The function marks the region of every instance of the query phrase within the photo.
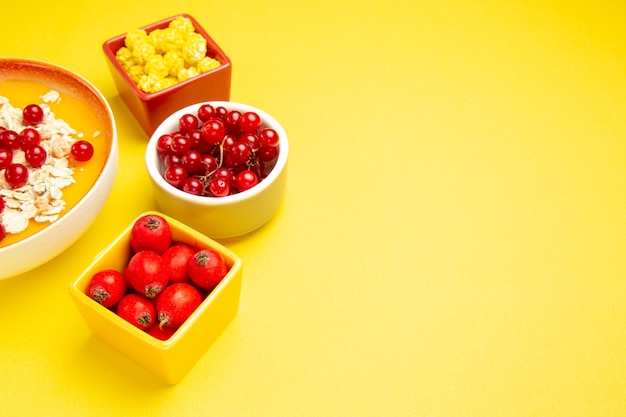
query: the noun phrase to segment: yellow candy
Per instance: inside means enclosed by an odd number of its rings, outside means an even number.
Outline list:
[[[195,29],[191,20],[181,16],[172,20],[166,28],[153,30],[148,34],[144,29],[134,29],[127,33],[124,46],[119,49],[116,54],[116,59],[140,89],[146,93],[155,92],[220,66],[220,62],[207,56],[207,41]]]
[[[155,55],[155,49],[153,45],[149,43],[142,43],[135,46],[132,50],[133,58],[137,64],[144,64],[148,61],[151,56]]]
[[[190,19],[181,16],[172,20],[169,24],[169,28],[176,30],[182,34],[187,33],[187,34],[194,33],[195,29]]]
[[[145,30],[141,29],[133,29],[127,33],[125,40],[125,46],[132,50],[134,49],[136,45],[139,45],[147,42],[147,38],[148,36]]]
[[[169,76],[164,79],[163,78],[164,88],[166,88],[172,86],[178,83],[177,77]]]
[[[168,72],[170,76],[176,77],[178,73],[181,69],[185,68],[185,64],[183,59],[177,51],[173,50],[165,53],[164,58],[164,63],[168,68]]]
[[[189,68],[184,68],[179,71],[177,75],[178,82],[179,81],[184,81],[192,77],[199,75],[199,74],[198,70],[194,67],[187,67]]]
[[[116,59],[124,69],[127,70],[135,64],[131,50],[126,47],[122,47],[117,51],[116,55]]]
[[[146,61],[144,68],[145,73],[149,75],[154,74],[160,78],[164,78],[169,74],[169,69],[167,65],[163,56],[158,54],[156,54],[149,57]]]
[[[206,40],[199,34],[194,32],[190,34],[185,43],[182,49],[182,54],[183,58],[187,64],[191,65],[195,65],[199,61],[205,56],[207,51],[206,46]]]
[[[137,85],[140,78],[145,75],[144,70],[144,66],[142,65],[138,65],[136,64],[126,69],[126,71],[132,80],[133,80]]]
[[[220,62],[217,60],[207,56],[204,56],[197,64],[197,68],[200,73],[208,72],[209,71],[219,66]]]
[[[143,75],[139,81],[138,84],[141,90],[147,93],[151,93],[159,91],[163,89],[165,85],[165,81],[161,78],[154,74],[149,74],[147,75]]]

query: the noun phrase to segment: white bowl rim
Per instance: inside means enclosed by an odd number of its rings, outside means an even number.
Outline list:
[[[261,193],[271,185],[286,167],[289,150],[289,144],[286,132],[282,126],[274,117],[262,110],[251,105],[232,101],[206,101],[186,106],[169,115],[157,128],[151,136],[146,149],[145,158],[146,167],[151,178],[159,188],[188,203],[210,207],[222,206],[250,199]],[[264,124],[276,130],[280,138],[278,155],[276,163],[268,175],[256,185],[245,191],[222,197],[199,196],[188,193],[174,187],[165,180],[159,170],[158,164],[159,160],[156,150],[156,144],[160,136],[176,131],[180,117],[188,113],[196,114],[199,107],[204,104],[210,104],[215,107],[222,106],[231,109],[242,111],[254,111],[260,116]]]
[[[4,57],[3,59],[22,61],[48,67],[66,72],[80,81],[103,103],[107,114],[109,115],[112,130],[110,151],[104,164],[96,180],[90,189],[81,197],[79,201],[66,212],[57,220],[49,224],[44,228],[23,239],[8,245],[0,248],[0,254],[28,244],[30,241],[35,240],[46,234],[52,233],[69,219],[70,214],[80,209],[88,200],[91,195],[97,192],[101,183],[105,181],[105,173],[112,169],[116,169],[118,151],[117,148],[118,137],[116,124],[112,109],[109,103],[103,94],[94,84],[78,73],[63,66],[36,59],[24,58]]]

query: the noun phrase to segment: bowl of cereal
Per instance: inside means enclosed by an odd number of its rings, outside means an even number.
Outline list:
[[[145,157],[146,166],[153,185],[156,203],[163,213],[177,218],[212,238],[231,238],[245,235],[259,228],[272,219],[283,202],[286,188],[289,144],[286,132],[276,118],[261,109],[244,103],[212,101],[194,104],[181,109],[169,116],[154,132],[147,145]]]
[[[83,77],[66,68],[38,60],[19,58],[0,58],[0,266],[0,279],[12,277],[38,267],[64,251],[84,233],[98,215],[112,188],[117,167],[118,147],[116,126],[110,106],[99,90]]]
[[[221,48],[191,15],[181,14],[135,29],[106,41],[103,45],[109,68],[121,98],[148,137],[167,116],[178,109],[198,102],[212,100],[229,100],[232,68],[231,61]]]

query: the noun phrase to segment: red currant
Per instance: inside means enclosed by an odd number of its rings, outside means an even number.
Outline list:
[[[182,165],[187,171],[187,172],[192,174],[200,172],[203,166],[202,161],[202,154],[196,150],[190,149],[181,159]]]
[[[90,142],[83,140],[79,140],[72,145],[71,150],[71,154],[74,158],[76,160],[80,162],[84,162],[90,160],[94,154],[94,150],[93,146]]]
[[[13,155],[11,151],[7,149],[3,148],[0,148],[0,170],[5,169],[12,163]]]
[[[236,134],[240,131],[239,124],[242,113],[236,110],[230,110],[226,116],[224,122],[228,133]]]
[[[199,122],[198,117],[192,114],[184,114],[179,120],[179,128],[182,133],[188,133],[198,129],[198,123]]]
[[[0,197],[0,212],[1,214],[4,210],[5,206],[5,202],[3,197]]]
[[[220,178],[225,180],[229,185],[234,183],[235,177],[231,170],[227,168],[223,167],[217,169],[213,175],[213,178]]]
[[[228,152],[238,141],[236,137],[230,134],[226,134],[223,141],[222,140],[222,145],[223,151]]]
[[[277,157],[278,153],[278,148],[273,146],[264,145],[262,146],[261,146],[257,152],[257,156],[260,162],[269,162],[273,160]]]
[[[187,134],[187,136],[191,143],[191,149],[196,150],[201,153],[206,153],[210,152],[213,146],[207,142],[203,139],[200,130],[196,130]]]
[[[39,145],[41,141],[41,137],[39,132],[35,129],[29,127],[24,129],[20,133],[20,140],[21,148],[24,149],[34,145]]]
[[[172,165],[166,169],[164,176],[165,179],[168,183],[177,188],[181,188],[188,177],[188,173],[182,166],[178,165]]]
[[[6,149],[11,150],[19,149],[21,144],[21,139],[20,135],[16,132],[12,130],[6,130],[1,132],[0,133],[0,146]]]
[[[217,161],[215,157],[209,154],[202,154],[201,158],[201,162],[204,168],[203,167],[201,171],[200,172],[205,175],[214,171],[217,167]]]
[[[236,188],[240,191],[244,191],[249,189],[258,184],[259,181],[257,175],[253,171],[249,170],[245,170],[238,173],[235,180]]]
[[[197,113],[199,118],[202,122],[205,122],[212,118],[217,117],[217,114],[215,109],[212,105],[208,104],[204,104],[199,107],[199,108]]]
[[[158,140],[157,139],[156,147],[157,153],[160,155],[167,155],[170,151],[170,145],[172,141],[172,135],[168,134],[163,134],[165,135],[160,136]]]
[[[240,122],[240,128],[242,132],[247,133],[253,133],[257,131],[261,126],[262,121],[259,115],[256,112],[248,111],[243,113]]]
[[[201,130],[201,134],[203,138],[207,143],[211,144],[215,144],[220,142],[223,140],[226,133],[226,130],[223,122],[218,119],[210,119],[202,125]]]
[[[28,182],[29,174],[28,169],[23,164],[15,163],[7,167],[4,174],[6,182],[13,188],[18,188],[24,185]]]
[[[191,148],[192,144],[190,140],[187,136],[179,135],[174,135],[170,144],[170,148],[173,153],[181,156],[186,154]]]
[[[260,148],[261,144],[260,140],[257,134],[253,133],[246,133],[242,134],[239,140],[240,142],[247,143],[253,151],[257,151]]]
[[[199,106],[195,114],[189,113],[180,117],[178,131],[159,137],[157,144],[157,152],[165,170],[163,175],[166,181],[177,188],[191,194],[220,197],[244,191],[258,184],[272,169],[279,152],[278,146],[280,139],[278,133],[273,128],[264,128],[261,116],[255,111],[230,110],[224,106],[216,106],[206,103]]]
[[[277,146],[279,142],[280,139],[278,134],[274,129],[270,128],[263,128],[259,133],[259,138],[262,144],[264,145],[273,146]]]
[[[23,108],[22,114],[24,125],[36,125],[42,122],[44,117],[44,113],[42,108],[38,105],[34,104],[30,104]]]
[[[201,180],[195,177],[189,177],[184,182],[182,187],[183,191],[187,192],[187,193],[200,196],[204,193],[204,185]]]
[[[226,107],[222,106],[215,107],[216,117],[222,120],[226,120],[225,119],[228,113],[228,109]]]
[[[249,159],[252,153],[250,146],[246,143],[242,142],[238,142],[233,146],[230,149],[226,154],[224,158],[224,165],[228,167],[233,167],[245,164]]]
[[[34,168],[38,168],[42,166],[45,162],[47,158],[47,153],[45,149],[40,145],[33,145],[25,150],[25,158],[29,165]]]
[[[213,196],[217,197],[221,197],[226,196],[230,193],[230,187],[229,182],[222,178],[218,177],[213,177],[209,183],[209,190]]]
[[[163,162],[164,166],[167,168],[174,165],[182,165],[182,157],[178,155],[171,153],[169,153],[164,157]]]

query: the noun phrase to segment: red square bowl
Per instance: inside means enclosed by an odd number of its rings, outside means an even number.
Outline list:
[[[171,21],[179,17],[186,17],[193,25],[196,32],[206,39],[207,56],[219,61],[220,65],[208,71],[179,82],[162,90],[151,93],[144,93],[131,78],[116,58],[117,51],[125,45],[126,33],[106,41],[103,45],[104,52],[108,59],[109,68],[121,98],[138,122],[148,137],[152,134],[159,124],[169,115],[179,109],[195,103],[214,100],[229,101],[232,69],[232,63],[225,53],[192,16],[185,14],[180,14],[140,28],[149,33],[156,29],[164,29],[168,27]]]

